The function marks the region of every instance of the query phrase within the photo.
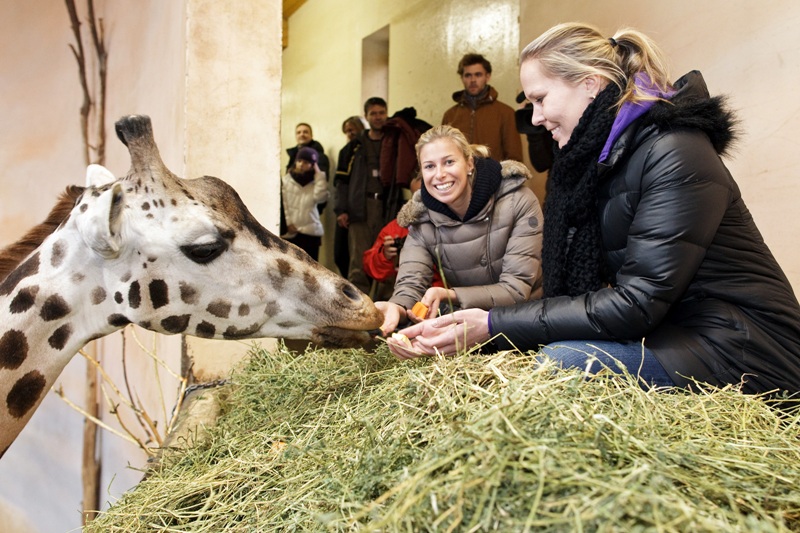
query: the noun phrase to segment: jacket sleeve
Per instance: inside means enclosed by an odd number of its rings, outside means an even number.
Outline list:
[[[401,252],[399,266],[393,294],[390,301],[410,310],[415,303],[421,299],[428,288],[432,287],[434,267],[434,262],[424,242],[419,226],[413,224],[409,229],[409,233]]]
[[[541,286],[541,259],[543,219],[541,209],[535,194],[524,184],[512,196],[515,205],[509,206],[498,205],[496,209],[513,209],[514,215],[513,226],[507,242],[502,260],[502,269],[497,283],[488,285],[454,287],[461,308],[476,308],[489,309],[498,306],[505,306],[527,301],[532,293],[532,288]]]
[[[559,297],[493,309],[490,313],[490,328],[493,334],[501,334],[497,344],[505,348],[538,349],[539,345],[560,340],[639,340],[653,330],[680,299],[695,276],[731,199],[728,173],[705,135],[691,131],[662,134],[638,148],[627,168],[629,172],[641,172],[641,180],[631,179],[633,183],[641,183],[639,200],[628,232],[624,258],[612,286],[575,297]],[[603,229],[604,234],[610,230],[606,225]]]
[[[327,201],[328,197],[328,192],[326,175],[324,171],[315,172],[314,181],[313,194],[315,203],[321,203]]]

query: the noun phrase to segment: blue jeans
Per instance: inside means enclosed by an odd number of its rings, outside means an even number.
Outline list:
[[[640,342],[584,341],[573,340],[554,342],[542,347],[542,353],[559,363],[562,368],[580,368],[591,374],[596,373],[605,368],[617,374],[623,374],[625,368],[632,376],[638,377],[643,387],[675,387],[674,383],[652,352]]]

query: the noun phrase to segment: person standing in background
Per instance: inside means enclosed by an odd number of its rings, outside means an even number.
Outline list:
[[[465,90],[454,92],[452,97],[456,104],[445,112],[442,121],[442,125],[449,125],[460,130],[471,144],[485,145],[489,148],[491,157],[499,161],[510,160],[523,161],[523,155],[521,139],[516,127],[514,109],[498,100],[498,92],[489,84],[492,73],[491,63],[480,54],[468,53],[459,62],[457,71]]]
[[[315,150],[318,155],[318,166],[328,177],[330,169],[330,162],[324,151],[324,147],[317,141],[313,139],[313,131],[311,126],[307,123],[298,123],[295,129],[295,136],[297,145],[286,150],[289,157],[286,169],[288,173],[294,166],[295,159],[300,149],[307,146]]]
[[[365,127],[364,123],[361,117],[356,115],[346,118],[342,125],[342,131],[345,135],[347,139],[347,142],[354,140],[360,133],[364,131]]]
[[[282,204],[286,220],[287,230],[281,237],[303,249],[316,262],[319,258],[319,249],[324,231],[317,205],[327,200],[327,182],[325,174],[318,165],[319,155],[314,149],[304,145],[295,155],[295,166],[286,173],[282,180]]]
[[[347,278],[349,273],[349,264],[350,260],[348,238],[349,233],[347,228],[337,223],[334,232],[334,241],[333,248],[334,262],[342,277]],[[342,131],[345,135],[348,143],[352,141],[356,138],[364,131],[365,127],[361,117],[356,115],[346,118],[342,125]],[[337,161],[337,169],[342,161],[346,146],[340,150]],[[333,185],[335,191],[338,187],[338,181],[335,177]]]
[[[328,157],[325,155],[323,146],[313,138],[313,131],[311,126],[307,123],[301,122],[295,128],[295,136],[297,145],[286,150],[289,158],[286,168],[287,173],[295,168],[295,160],[300,149],[304,147],[312,148],[318,154],[317,165],[327,178],[330,172],[330,165]],[[287,228],[284,209],[282,200],[280,214],[280,235],[287,233]],[[320,214],[324,210],[327,200],[324,200],[318,207]]]
[[[383,135],[382,129],[387,119],[387,105],[384,99],[377,97],[371,97],[364,104],[365,117],[370,127],[345,146],[340,155],[335,179],[337,183],[337,198],[335,210],[337,217],[337,224],[348,229],[348,237],[350,261],[348,279],[365,294],[370,292],[371,282],[364,272],[362,260],[364,251],[371,246],[384,224],[384,187],[380,179],[380,152]]]

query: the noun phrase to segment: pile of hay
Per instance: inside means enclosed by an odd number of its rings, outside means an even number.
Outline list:
[[[85,531],[170,531],[193,532],[250,531],[665,531],[800,531],[800,415],[783,415],[763,399],[743,395],[731,388],[698,394],[642,391],[632,379],[602,375],[588,380],[577,371],[556,371],[549,363],[534,365],[532,355],[509,352],[488,356],[478,354],[397,362],[383,346],[375,354],[357,350],[317,350],[298,355],[282,348],[272,353],[255,349],[246,367],[234,374],[222,400],[223,413],[205,441],[187,450],[166,453],[160,467],[91,524]]]

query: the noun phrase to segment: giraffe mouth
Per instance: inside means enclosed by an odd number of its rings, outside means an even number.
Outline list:
[[[311,341],[324,347],[329,348],[354,348],[362,346],[368,343],[371,339],[370,334],[366,331],[351,330],[330,326],[315,328],[311,333]]]

